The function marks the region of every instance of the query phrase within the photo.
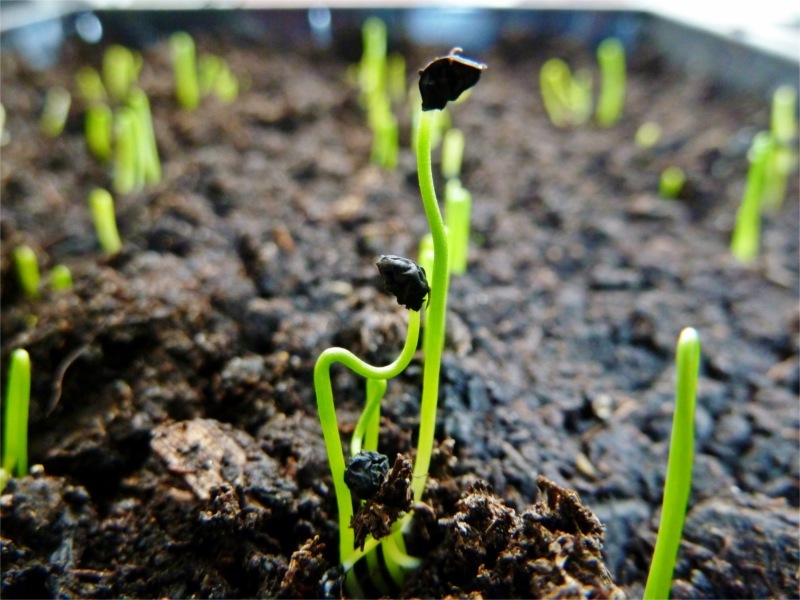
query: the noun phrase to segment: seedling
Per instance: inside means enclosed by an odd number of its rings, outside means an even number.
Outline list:
[[[99,243],[104,252],[109,256],[115,256],[121,250],[122,244],[118,233],[114,209],[113,199],[110,193],[106,189],[97,188],[90,193],[88,201]]]
[[[683,171],[680,167],[671,166],[662,171],[659,181],[659,193],[662,198],[675,199],[679,196],[685,183],[685,176]]]
[[[78,72],[75,78],[78,95],[82,100],[88,104],[98,103],[106,101],[107,97],[106,91],[102,79],[96,69],[88,66],[84,66]]]
[[[39,293],[40,275],[37,258],[35,253],[31,247],[26,245],[21,245],[14,249],[14,258],[19,284],[24,294],[30,299],[36,299]]]
[[[102,65],[103,80],[107,91],[112,100],[116,102],[124,102],[131,88],[137,80],[142,63],[139,55],[121,45],[110,45],[104,53]]]
[[[742,200],[736,214],[736,219],[731,242],[731,253],[742,262],[750,262],[758,256],[760,229],[761,200],[763,192],[766,164],[769,157],[771,141],[769,134],[761,131],[754,139],[748,154],[750,164]]]
[[[465,146],[465,139],[462,131],[455,128],[450,128],[445,132],[442,144],[442,152],[441,165],[442,175],[447,179],[459,178],[460,176],[464,150]]]
[[[400,103],[404,100],[406,92],[406,62],[403,56],[397,53],[391,53],[386,60],[386,86],[387,92],[393,103]]]
[[[196,61],[196,54],[194,40],[187,32],[174,32],[170,38],[170,43],[174,76],[176,97],[179,103],[183,108],[191,110],[198,106],[200,97]]]
[[[226,103],[232,102],[238,97],[239,87],[238,80],[229,67],[226,61],[219,57],[207,53],[201,55],[198,61],[197,69],[198,83],[200,95],[204,96],[214,93],[221,102]]]
[[[543,64],[540,73],[540,83],[542,97],[545,109],[552,123],[557,127],[566,127],[586,123],[591,113],[592,102],[591,95],[592,83],[591,74],[586,71],[580,70],[573,76],[568,65],[562,59],[550,59]]]
[[[85,135],[88,147],[91,153],[100,161],[106,161],[111,157],[112,147],[113,115],[111,110],[106,104],[98,102],[88,107],[86,111],[85,120]]]
[[[786,193],[789,176],[796,166],[797,160],[794,144],[797,137],[796,104],[796,91],[790,86],[781,86],[775,91],[773,98],[771,120],[771,142],[769,155],[765,160],[765,167],[762,204],[763,210],[770,212],[777,212],[782,206]]]
[[[450,253],[451,273],[455,275],[463,274],[466,270],[467,265],[470,230],[470,221],[472,197],[469,191],[461,185],[460,181],[455,178],[447,182],[445,190],[445,218],[450,247]]]
[[[600,43],[597,50],[597,58],[600,69],[600,90],[596,113],[596,119],[598,124],[603,127],[609,127],[615,124],[619,119],[623,110],[626,84],[626,71],[624,47],[617,38],[607,38]]]
[[[635,142],[638,147],[643,149],[647,149],[651,148],[657,144],[661,136],[662,131],[660,126],[656,123],[652,122],[644,122],[637,130],[635,136]]]
[[[49,137],[56,137],[61,134],[66,123],[71,102],[71,95],[67,90],[61,87],[55,87],[48,90],[45,97],[44,105],[40,123],[41,130]]]
[[[54,266],[50,273],[50,286],[55,292],[67,290],[73,287],[73,281],[71,272],[67,266],[59,264],[59,265]]]
[[[661,517],[657,539],[644,594],[644,599],[655,599],[668,598],[690,494],[694,451],[694,425],[696,392],[700,358],[700,342],[698,332],[692,328],[686,328],[680,334],[677,346],[676,357],[677,378],[675,407]]]
[[[11,476],[22,477],[26,475],[28,470],[28,456],[27,452],[28,438],[28,417],[30,400],[31,370],[30,358],[28,352],[23,349],[15,349],[11,354],[7,380],[4,420],[2,469]]]
[[[158,183],[161,178],[161,167],[156,142],[149,101],[145,93],[140,88],[135,88],[129,93],[128,105],[133,111],[138,122],[139,133],[137,139],[137,153],[139,166],[144,182],[150,184]]]

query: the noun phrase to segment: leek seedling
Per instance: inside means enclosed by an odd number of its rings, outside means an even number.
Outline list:
[[[41,129],[48,137],[56,137],[61,134],[66,123],[71,102],[71,95],[67,90],[61,87],[55,87],[48,90],[45,97],[43,111],[40,122]]]
[[[635,136],[635,143],[639,148],[646,149],[651,148],[657,144],[661,136],[662,131],[660,126],[656,123],[652,122],[644,122],[637,130]]]
[[[465,146],[465,140],[463,132],[456,128],[449,128],[443,136],[442,147],[441,168],[443,176],[447,179],[459,178],[460,176],[464,150]]]
[[[686,328],[680,333],[676,354],[677,375],[675,408],[664,491],[661,519],[657,539],[644,594],[645,600],[668,598],[690,494],[694,451],[694,427],[696,392],[700,357],[700,341],[697,331],[692,328]]]
[[[31,371],[30,357],[27,351],[23,349],[15,349],[11,355],[7,379],[7,387],[4,417],[2,469],[9,475],[20,477],[26,476],[28,469],[28,419],[30,399]]]
[[[221,102],[226,103],[232,102],[238,97],[239,87],[238,80],[232,72],[224,59],[208,54],[202,54],[198,61],[197,70],[199,93],[203,96],[214,93]]]
[[[404,99],[406,92],[406,63],[404,57],[397,53],[392,53],[387,57],[385,70],[386,84],[386,90],[391,100],[396,103],[401,103]]]
[[[591,91],[592,83],[591,74],[584,70],[579,71],[573,76],[568,65],[562,59],[550,59],[543,64],[540,73],[540,83],[542,97],[545,109],[552,123],[557,127],[564,127],[581,124],[587,121],[591,113]]]
[[[174,32],[170,38],[170,43],[174,76],[176,97],[179,103],[183,108],[191,110],[196,108],[199,103],[199,88],[197,71],[195,46],[193,38],[187,32]]]
[[[127,97],[129,91],[136,81],[141,67],[141,57],[124,46],[114,44],[108,47],[104,53],[102,65],[103,80],[107,91],[112,100],[116,102],[123,102]]]
[[[596,120],[601,127],[609,127],[615,124],[619,119],[623,109],[626,83],[626,69],[624,48],[621,42],[615,38],[607,38],[600,43],[597,50],[597,58],[600,69],[600,90],[596,113]]]
[[[50,273],[50,285],[53,290],[58,292],[69,289],[73,286],[73,282],[71,272],[67,266],[59,264],[59,265],[54,266]]]
[[[35,253],[31,247],[27,245],[21,245],[14,249],[14,261],[20,286],[24,294],[30,299],[34,299],[38,297],[40,280],[40,273],[37,258]]]
[[[85,102],[89,104],[97,103],[106,101],[107,97],[106,91],[102,79],[96,69],[88,66],[80,68],[75,78],[78,95]]]
[[[143,179],[145,183],[154,184],[159,182],[161,178],[161,167],[156,142],[149,101],[146,94],[140,88],[135,88],[129,93],[128,105],[135,113],[140,131],[138,142],[138,155]]]
[[[761,201],[763,192],[766,163],[769,157],[771,141],[769,134],[761,132],[755,136],[748,154],[750,164],[742,200],[736,214],[736,219],[731,242],[731,253],[742,262],[749,262],[758,256],[760,229],[760,223]]]
[[[104,252],[109,256],[115,256],[121,250],[122,244],[118,233],[114,209],[113,199],[110,193],[106,190],[101,188],[97,188],[90,193],[88,201],[99,243]]]
[[[770,212],[777,212],[781,207],[785,197],[789,176],[797,164],[797,155],[793,147],[797,134],[796,107],[796,91],[790,86],[781,86],[775,92],[773,96],[770,133],[772,142],[765,166],[762,206],[763,210]]]
[[[239,81],[235,74],[230,69],[225,61],[221,60],[222,67],[216,78],[213,88],[213,92],[222,103],[226,104],[234,101],[238,97],[239,91]]]
[[[662,198],[674,199],[679,196],[685,183],[685,175],[682,169],[678,167],[672,166],[662,170],[659,181],[659,193]]]
[[[141,188],[143,184],[142,160],[145,153],[142,128],[138,116],[134,110],[128,107],[122,107],[117,111],[114,128],[115,148],[115,159],[113,180],[112,184],[115,192],[119,194],[126,194]]]
[[[110,108],[104,103],[96,103],[89,106],[86,111],[85,120],[85,134],[87,145],[91,153],[100,161],[106,161],[111,157],[112,150],[113,115]]]
[[[449,242],[450,252],[450,270],[452,274],[459,275],[466,271],[468,256],[468,248],[470,232],[470,221],[472,197],[469,191],[460,184],[459,180],[453,179],[446,184],[445,193],[445,219]]]

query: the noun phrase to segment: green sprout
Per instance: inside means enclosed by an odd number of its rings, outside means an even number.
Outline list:
[[[663,170],[660,176],[659,183],[659,193],[662,198],[674,199],[679,197],[685,183],[685,176],[684,172],[680,167],[670,166]]]
[[[644,599],[655,599],[668,598],[686,514],[691,486],[694,449],[694,427],[696,392],[700,358],[700,342],[698,332],[692,328],[684,328],[679,337],[676,353],[676,399],[661,517],[656,544],[644,593]]]
[[[105,102],[107,98],[106,90],[101,77],[97,70],[88,66],[84,66],[79,69],[75,78],[78,95],[85,102],[90,104],[101,102]]]
[[[179,103],[183,108],[191,110],[197,107],[200,99],[195,46],[193,38],[187,32],[174,32],[170,38],[170,43],[174,76],[176,97]]]
[[[445,132],[442,143],[441,171],[443,176],[447,179],[459,178],[460,176],[465,144],[465,138],[463,132],[456,128],[450,128]]]
[[[43,111],[40,122],[41,129],[48,137],[57,137],[63,130],[68,117],[71,100],[71,95],[67,90],[61,87],[53,87],[48,90],[45,97]]]
[[[61,264],[54,266],[50,273],[50,286],[55,291],[63,291],[72,288],[73,282],[71,271],[67,266]]]
[[[573,76],[567,63],[560,59],[554,58],[545,62],[540,71],[540,84],[542,97],[545,109],[553,125],[561,128],[586,123],[591,113],[592,102],[591,95],[592,81],[591,74],[581,69]]]
[[[749,262],[758,257],[760,232],[760,216],[766,166],[769,157],[772,141],[769,134],[765,132],[761,132],[755,136],[748,154],[750,163],[742,199],[736,214],[736,219],[731,242],[731,253],[742,262]]]
[[[662,129],[657,123],[651,122],[644,122],[637,130],[635,136],[635,143],[639,148],[646,149],[651,148],[657,144],[662,134]]]
[[[121,107],[116,114],[114,129],[115,149],[114,172],[112,184],[115,192],[119,194],[126,194],[142,188],[144,182],[143,161],[146,153],[144,135],[139,116],[134,109],[127,107]]]
[[[797,136],[796,103],[796,92],[792,86],[781,86],[775,92],[773,96],[771,119],[771,142],[769,154],[765,164],[762,204],[763,210],[770,212],[777,212],[783,204],[790,175],[797,163],[797,155],[794,149],[794,142]]]
[[[112,151],[112,147],[113,115],[111,109],[105,104],[101,102],[96,102],[87,108],[85,116],[85,134],[87,145],[91,153],[100,161],[106,161],[110,158]]]
[[[469,191],[461,185],[460,180],[452,179],[446,183],[445,194],[445,217],[450,247],[450,269],[452,274],[461,275],[466,271],[468,255],[468,248],[470,232],[470,221],[472,197]]]
[[[620,118],[623,108],[625,95],[626,77],[625,50],[621,42],[615,38],[607,38],[600,43],[597,49],[597,58],[600,69],[600,90],[596,112],[596,120],[601,127],[612,127]]]
[[[115,44],[108,47],[104,53],[102,65],[103,80],[105,84],[105,88],[112,99],[117,102],[123,102],[137,79],[142,65],[141,58],[138,54],[123,46]]]
[[[15,349],[11,354],[7,380],[7,388],[5,402],[3,441],[2,470],[8,476],[24,477],[28,472],[28,419],[30,399],[31,373],[31,364],[28,352],[23,349]]]
[[[239,89],[238,80],[229,67],[226,61],[219,57],[205,53],[198,58],[197,72],[199,91],[200,95],[204,96],[214,93],[222,103],[230,103],[238,97]]]
[[[27,245],[20,245],[14,249],[14,261],[20,286],[24,294],[30,299],[34,299],[38,297],[40,280],[40,274],[37,257],[35,253],[31,247]]]
[[[386,60],[385,72],[387,93],[392,101],[396,103],[400,103],[404,100],[406,93],[406,63],[404,57],[397,53],[391,53]]]
[[[120,252],[122,244],[118,233],[114,209],[113,199],[110,193],[106,190],[101,188],[97,188],[90,193],[88,201],[99,243],[104,252],[109,256],[114,256]]]
[[[129,93],[128,105],[135,113],[140,131],[138,140],[138,148],[137,152],[143,179],[145,183],[152,184],[158,183],[161,178],[161,167],[156,142],[149,101],[146,94],[140,88],[135,88]]]

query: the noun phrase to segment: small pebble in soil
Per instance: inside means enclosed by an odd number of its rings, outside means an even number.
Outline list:
[[[344,476],[344,480],[349,489],[357,496],[362,499],[369,499],[378,491],[384,481],[389,469],[388,457],[375,451],[362,451],[349,459]]]

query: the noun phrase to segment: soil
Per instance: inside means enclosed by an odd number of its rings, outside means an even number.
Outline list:
[[[124,251],[108,260],[97,246],[85,200],[93,187],[109,185],[110,171],[89,156],[82,135],[84,106],[74,101],[64,135],[48,140],[37,129],[44,92],[54,84],[70,88],[79,65],[99,65],[101,48],[68,41],[56,69],[39,73],[8,52],[2,54],[2,99],[10,141],[2,148],[2,362],[19,346],[32,356],[31,475],[10,481],[2,496],[2,597],[314,597],[337,594],[335,501],[313,395],[312,366],[323,349],[337,344],[378,365],[390,362],[402,346],[407,315],[382,287],[374,261],[383,253],[412,257],[426,229],[408,137],[408,109],[400,106],[402,147],[396,170],[382,170],[369,163],[370,135],[357,93],[344,76],[354,53],[275,49],[262,40],[198,37],[199,48],[220,54],[249,85],[231,105],[207,97],[197,111],[180,110],[175,103],[166,42],[145,46],[140,84],[151,99],[164,176],[160,184],[114,199]],[[746,151],[754,133],[769,126],[769,102],[671,69],[645,50],[631,57],[625,117],[615,128],[554,129],[544,114],[536,82],[541,62],[556,55],[588,67],[593,58],[586,48],[514,39],[479,57],[490,66],[468,101],[449,108],[453,123],[467,134],[462,183],[474,194],[469,271],[452,279],[434,464],[424,505],[414,505],[416,527],[406,544],[424,563],[396,595],[426,597],[641,596],[657,529],[673,408],[674,346],[682,327],[697,327],[703,344],[696,422],[697,452],[689,511],[676,569],[672,597],[795,597],[798,589],[798,392],[798,185],[794,177],[782,212],[764,217],[760,258],[744,266],[729,255],[730,233],[746,175]],[[382,413],[381,451],[410,456],[416,437],[422,364],[419,359],[389,386]],[[36,249],[44,274],[56,263],[70,266],[74,288],[26,300],[15,279],[11,250],[23,241]],[[364,400],[363,382],[343,370],[334,370],[334,390],[343,438],[348,438]],[[688,183],[676,201],[657,197],[658,175],[670,164],[684,168]],[[656,147],[642,151],[632,141],[639,124],[656,121],[665,131]],[[410,65],[421,65],[449,49],[403,48]]]

